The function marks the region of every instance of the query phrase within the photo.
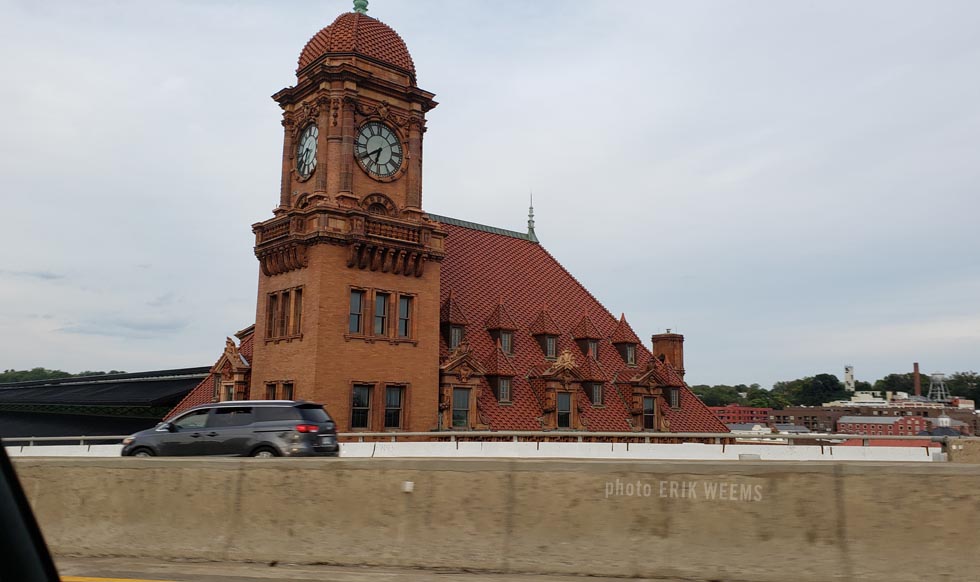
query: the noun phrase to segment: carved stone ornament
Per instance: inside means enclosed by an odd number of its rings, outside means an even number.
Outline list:
[[[374,193],[365,197],[361,202],[361,207],[365,210],[369,210],[373,204],[379,204],[385,208],[386,215],[394,217],[398,215],[398,210],[393,201],[389,197],[379,193]]]
[[[554,363],[551,367],[551,370],[556,373],[564,371],[570,371],[576,367],[574,359],[570,351],[566,349],[562,351]]]
[[[339,98],[334,98],[330,100],[331,108],[331,117],[333,126],[337,126],[341,101]]]
[[[468,383],[472,373],[472,369],[465,364],[458,369],[457,374],[460,382],[464,383]]]
[[[319,107],[317,103],[313,102],[304,102],[301,107],[302,115],[303,119],[307,121],[312,121],[316,118],[319,113]]]

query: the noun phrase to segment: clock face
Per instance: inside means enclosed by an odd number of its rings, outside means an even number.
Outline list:
[[[382,122],[372,121],[361,126],[357,134],[355,155],[360,164],[368,173],[377,178],[389,178],[399,171],[403,163],[404,155],[402,146],[395,132]]]
[[[301,132],[297,149],[297,163],[296,168],[300,178],[305,180],[311,176],[316,166],[316,158],[318,129],[315,124],[310,124]]]

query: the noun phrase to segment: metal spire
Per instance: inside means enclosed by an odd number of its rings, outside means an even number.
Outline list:
[[[535,222],[534,222],[533,199],[533,190],[530,193],[530,202],[528,220],[528,238],[533,242],[538,242],[535,232],[534,227]]]
[[[354,8],[354,12],[362,14],[366,14],[368,10],[367,5],[368,7],[368,0],[353,0]]]

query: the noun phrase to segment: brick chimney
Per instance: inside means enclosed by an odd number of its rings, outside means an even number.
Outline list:
[[[919,369],[919,365],[916,361],[913,365],[913,376],[914,396],[921,396],[921,382]]]
[[[666,333],[652,335],[652,352],[654,356],[659,359],[662,357],[668,361],[683,379],[685,373],[684,364],[684,352],[683,347],[684,337],[682,334],[672,333],[670,329],[666,329]]]

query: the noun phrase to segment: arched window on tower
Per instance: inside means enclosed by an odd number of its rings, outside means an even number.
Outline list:
[[[367,210],[371,214],[382,216],[387,216],[387,208],[381,203],[376,202],[369,205]]]

